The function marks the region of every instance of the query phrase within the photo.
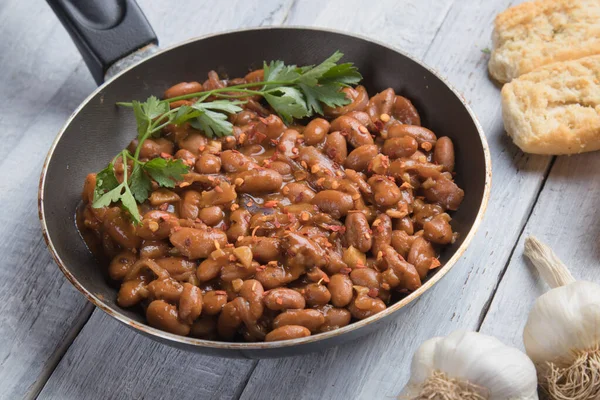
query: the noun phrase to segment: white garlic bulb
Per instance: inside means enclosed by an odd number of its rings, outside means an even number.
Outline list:
[[[537,299],[528,317],[523,336],[526,352],[538,369],[540,383],[554,399],[569,400],[600,399],[600,285],[584,281],[576,281],[566,267],[548,247],[532,236],[525,240],[525,255],[529,257],[542,277],[553,289],[544,294]]]
[[[445,337],[436,337],[424,342],[414,354],[411,366],[411,377],[399,398],[412,400],[431,399],[505,400],[512,399],[517,400],[538,399],[536,371],[532,362],[524,353],[501,342],[496,338],[475,332],[456,331]]]

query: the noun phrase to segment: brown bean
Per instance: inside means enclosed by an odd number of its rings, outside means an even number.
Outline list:
[[[327,106],[324,107],[325,115],[333,117],[337,117],[348,113],[354,111],[363,111],[367,105],[369,99],[368,94],[364,86],[359,85],[354,88],[350,87],[346,87],[341,90],[351,102],[351,103],[344,106],[341,106],[334,108]]]
[[[149,298],[153,300],[157,299],[160,300],[164,300],[171,303],[176,303],[179,299],[181,295],[183,290],[183,286],[179,282],[174,279],[170,278],[166,278],[162,279],[158,279],[154,280],[147,285],[147,289],[149,294]]]
[[[303,132],[304,137],[304,141],[306,144],[311,146],[322,142],[328,132],[330,127],[330,123],[326,120],[322,118],[315,118],[309,122]]]
[[[293,203],[309,203],[315,197],[315,193],[307,184],[298,182],[290,182],[282,189],[282,193]]]
[[[204,207],[218,205],[222,205],[227,204],[233,201],[237,198],[237,194],[234,186],[227,182],[221,181],[215,188],[211,190],[203,191],[201,194],[201,199],[200,206]]]
[[[157,138],[155,139],[146,139],[142,145],[139,155],[139,159],[150,159],[158,157],[163,153],[167,154],[172,155],[174,150],[174,143],[164,138]]]
[[[323,149],[324,154],[330,159],[339,164],[343,164],[347,157],[348,153],[346,140],[344,136],[339,131],[335,131],[328,135]]]
[[[358,268],[353,270],[350,274],[350,279],[354,285],[362,286],[370,288],[379,288],[380,282],[380,274],[375,270],[371,268]]]
[[[245,266],[240,263],[230,262],[222,265],[220,279],[225,282],[231,282],[238,279],[245,280],[253,276],[256,272],[257,268],[260,265],[257,263],[252,263],[248,266]]]
[[[353,246],[349,246],[348,248],[344,249],[342,257],[342,261],[350,268],[354,269],[355,268],[360,268],[366,264],[366,257],[365,253],[361,252]]]
[[[351,319],[351,313],[347,310],[343,308],[339,308],[328,306],[326,306],[319,309],[324,315],[324,322],[320,328],[320,332],[325,332],[341,328],[349,324]]]
[[[118,243],[121,247],[131,249],[139,247],[140,242],[139,231],[136,235],[136,228],[131,221],[122,211],[119,207],[112,207],[107,209],[104,215],[103,227],[105,231],[114,241]]]
[[[421,120],[419,115],[416,109],[410,100],[402,96],[397,95],[395,98],[391,116],[392,116],[403,124],[421,126]]]
[[[230,225],[227,231],[227,237],[230,242],[234,242],[241,236],[247,236],[249,233],[250,221],[251,215],[247,210],[243,209],[237,209],[230,214]]]
[[[227,237],[225,233],[218,229],[211,228],[205,229],[181,228],[170,236],[171,243],[179,250],[181,254],[193,260],[194,259],[205,258],[209,256],[211,252],[217,248],[217,244],[223,247],[227,244]]]
[[[203,303],[202,298],[202,294],[199,288],[189,283],[183,283],[183,291],[179,299],[179,316],[182,321],[188,324],[191,324],[201,315]]]
[[[373,122],[380,120],[380,117],[383,113],[391,116],[395,98],[395,92],[391,87],[381,92],[370,98],[365,111],[369,114]]]
[[[262,316],[264,308],[262,300],[264,295],[264,289],[261,283],[258,280],[252,279],[245,280],[240,290],[239,294],[248,301],[249,305],[249,310],[255,320],[258,320]]]
[[[305,286],[303,295],[305,299],[307,305],[311,307],[324,305],[328,303],[331,298],[331,294],[328,289],[328,288],[323,285],[316,283],[312,283]]]
[[[237,240],[236,247],[244,246],[248,246],[252,251],[254,259],[263,263],[267,263],[278,259],[281,253],[281,240],[277,238],[272,237],[245,236]]]
[[[209,291],[204,294],[203,299],[203,307],[202,314],[213,315],[219,314],[227,302],[227,294],[223,291]]]
[[[170,190],[163,188],[159,188],[150,194],[149,201],[152,206],[159,206],[165,203],[175,203],[179,201],[180,197],[174,192]]]
[[[452,140],[448,137],[445,136],[438,139],[434,149],[433,157],[433,161],[438,164],[443,166],[445,171],[453,172],[454,168],[455,162],[454,148]]]
[[[203,315],[192,324],[190,332],[190,336],[207,340],[212,340],[216,339],[217,321],[213,316],[207,316]]]
[[[264,70],[262,69],[257,69],[246,74],[244,78],[247,83],[260,82],[264,80]]]
[[[345,220],[345,228],[346,226],[345,238],[348,245],[353,247],[364,253],[368,252],[371,248],[373,242],[368,221],[364,213],[360,212],[353,212],[348,214]]]
[[[179,279],[186,274],[195,271],[196,267],[196,263],[187,259],[183,257],[165,257],[163,258],[158,258],[154,260],[158,266],[162,268],[169,273],[169,275],[175,279]]]
[[[388,215],[384,214],[380,214],[375,220],[372,225],[373,239],[373,245],[371,251],[376,257],[380,251],[382,251],[385,246],[390,245],[391,241],[392,233],[392,228],[391,219]]]
[[[202,208],[199,212],[198,217],[206,224],[210,226],[214,226],[218,224],[223,220],[224,216],[223,210],[217,206],[213,206],[209,207]]]
[[[348,309],[354,318],[361,320],[367,318],[376,314],[386,309],[387,308],[385,304],[381,299],[377,298],[373,298],[365,294],[358,294],[354,300],[349,304]]]
[[[207,174],[218,174],[221,168],[221,158],[212,154],[206,153],[201,155],[198,159],[195,164],[195,169],[198,173]]]
[[[294,129],[286,129],[278,142],[277,148],[284,156],[289,157],[295,157],[294,150],[295,147],[297,151],[297,141],[300,137],[300,133]]]
[[[197,160],[197,157],[191,152],[185,149],[179,149],[175,154],[174,158],[176,159],[180,159],[188,166],[194,166]]]
[[[282,176],[276,171],[268,169],[260,170],[255,169],[241,172],[237,174],[236,180],[241,178],[243,181],[237,188],[238,193],[261,194],[279,191],[281,187],[283,180]]]
[[[270,309],[275,311],[289,309],[301,309],[305,308],[306,304],[304,297],[299,293],[291,289],[285,288],[278,288],[267,291],[263,299],[265,306]]]
[[[183,193],[181,201],[179,207],[179,215],[181,218],[194,220],[198,218],[199,210],[199,206],[201,199],[201,195],[199,192],[192,190],[188,190]]]
[[[353,294],[352,289],[353,284],[349,276],[344,274],[339,274],[339,273],[330,277],[330,281],[327,286],[331,294],[331,303],[336,307],[344,307],[349,304],[352,299]]]
[[[160,240],[168,238],[172,229],[179,226],[179,223],[174,214],[158,210],[153,210],[144,214],[142,218],[141,225],[137,227],[136,232],[138,236],[145,240]]]
[[[181,82],[171,87],[165,91],[164,96],[166,99],[203,91],[202,83],[196,82]]]
[[[457,210],[461,203],[464,197],[464,191],[460,188],[452,181],[442,176],[441,176],[433,180],[433,185],[422,188],[426,199],[432,202],[436,202],[446,209],[451,210]]]
[[[155,300],[150,303],[146,311],[146,318],[150,326],[175,334],[186,336],[190,333],[190,326],[179,321],[177,309],[176,307],[162,300]]]
[[[317,206],[323,212],[331,215],[333,218],[338,219],[347,215],[349,211],[353,208],[353,201],[350,195],[337,190],[323,190],[315,195],[315,196],[311,201],[311,203]]]
[[[246,171],[250,169],[256,168],[259,166],[251,158],[235,150],[228,150],[221,152],[220,157],[223,170],[227,172],[237,172]]]
[[[137,260],[136,254],[130,251],[126,250],[117,254],[112,260],[109,266],[108,272],[111,279],[118,280],[122,280],[127,274],[133,265]]]
[[[391,245],[402,257],[406,258],[415,239],[415,237],[411,236],[404,231],[400,230],[393,230],[392,235]]]
[[[403,137],[388,138],[384,143],[382,149],[382,153],[388,156],[393,159],[405,157],[409,157],[417,151],[418,147],[418,143],[413,137],[409,136],[401,136]]]
[[[145,287],[145,281],[138,279],[124,282],[121,285],[117,297],[117,304],[122,307],[126,308],[131,307],[137,304],[147,297],[148,293],[147,289]]]
[[[414,225],[412,219],[408,216],[398,219],[394,219],[393,224],[395,230],[401,230],[405,232],[409,235],[413,235],[415,230],[414,229]]]
[[[292,325],[286,325],[273,330],[266,335],[265,341],[269,342],[274,341],[288,340],[300,338],[310,336],[310,330],[304,326]]]
[[[197,155],[201,152],[200,149],[207,145],[208,141],[204,135],[197,131],[191,130],[186,136],[176,141],[180,149],[184,149],[189,151],[193,154]]]
[[[222,263],[219,261],[211,259],[206,259],[198,266],[197,273],[197,278],[202,282],[206,282],[216,278],[220,275],[222,267]]]
[[[382,281],[388,283],[391,288],[404,288],[413,291],[417,289],[421,286],[421,280],[417,271],[413,265],[407,262],[390,246],[385,246],[382,252],[383,256],[382,261],[387,266],[387,270],[382,273]]]
[[[350,153],[345,161],[344,165],[345,167],[359,172],[366,171],[370,162],[372,161],[379,152],[377,145],[364,145],[355,149]]]
[[[400,190],[393,179],[388,179],[388,177],[380,175],[374,175],[366,182],[371,186],[373,193],[373,198],[377,206],[384,207],[390,207],[396,205],[401,199],[402,195]]]
[[[432,262],[435,257],[435,251],[430,243],[425,239],[421,237],[417,237],[414,241],[409,252],[407,260],[410,264],[413,264],[418,272],[422,281],[426,277],[432,265]]]
[[[406,125],[398,123],[391,126],[388,130],[388,138],[396,138],[405,136],[409,136],[414,138],[422,148],[428,151],[432,149],[436,145],[437,137],[433,132],[426,128],[420,126],[412,125]],[[428,143],[428,146],[423,144]]]
[[[91,173],[86,176],[86,178],[84,182],[84,186],[81,197],[84,204],[89,204],[93,203],[94,199],[94,193],[96,185],[96,173]]]
[[[238,310],[237,305],[240,301],[246,301],[239,297],[227,303],[226,303],[218,317],[217,324],[217,330],[220,337],[227,339],[232,339],[242,323],[242,319]]]
[[[267,289],[272,289],[280,287],[284,285],[293,281],[294,277],[281,266],[268,266],[264,269],[258,270],[254,277]]]
[[[435,216],[430,220],[426,222],[423,226],[424,238],[434,243],[441,244],[448,244],[452,242],[453,238],[453,234],[452,229],[449,223],[450,217],[449,215],[444,213]]]
[[[302,326],[308,329],[313,333],[316,333],[325,321],[325,318],[323,314],[317,310],[313,309],[305,309],[303,310],[288,310],[278,315],[273,322],[273,328],[276,329],[283,326],[294,325]]]
[[[374,144],[373,138],[367,128],[356,119],[345,115],[337,118],[331,122],[331,131],[339,131],[347,133],[347,140],[353,147],[357,148],[364,145],[370,145]]]
[[[274,170],[283,176],[289,175],[292,173],[292,169],[290,165],[288,163],[281,161],[275,161],[270,164],[269,168]]]
[[[271,114],[265,118],[261,119],[259,125],[258,130],[266,135],[268,139],[277,140],[287,128],[281,119],[276,114]],[[264,129],[260,129],[262,128],[260,125],[264,125]]]

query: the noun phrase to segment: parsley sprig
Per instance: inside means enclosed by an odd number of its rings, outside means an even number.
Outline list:
[[[144,102],[117,103],[118,105],[132,108],[136,119],[138,144],[133,155],[127,150],[121,151],[96,177],[93,208],[105,207],[118,202],[131,216],[135,224],[140,223],[141,219],[137,205],[147,200],[152,189],[152,180],[160,187],[173,188],[190,169],[180,159],[156,158],[143,162],[139,158],[142,145],[148,138],[160,136],[161,130],[169,124],[179,125],[187,122],[210,138],[232,135],[233,126],[226,115],[242,111],[243,99],[252,96],[261,96],[286,123],[317,114],[323,114],[323,106],[336,107],[347,105],[351,102],[340,89],[345,86],[358,84],[363,77],[352,63],[336,64],[344,55],[337,51],[320,64],[308,66],[285,65],[283,61],[263,62],[264,77],[263,81],[242,84],[160,100],[153,95]],[[120,157],[122,161],[123,178],[120,184],[115,173],[115,163]],[[195,99],[194,104],[171,108],[170,102]]]

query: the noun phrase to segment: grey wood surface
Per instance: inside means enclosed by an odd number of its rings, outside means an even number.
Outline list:
[[[523,235],[532,232],[553,246],[577,277],[594,280],[600,249],[596,238],[600,219],[595,203],[600,187],[592,172],[600,166],[598,153],[553,159],[522,154],[510,141],[503,131],[498,88],[487,78],[487,55],[480,50],[489,47],[493,16],[515,2],[507,0],[480,1],[432,0],[373,1],[259,0],[217,2],[184,0],[175,2],[139,1],[164,46],[195,36],[242,27],[279,24],[321,26],[352,32],[383,41],[410,53],[440,71],[469,100],[488,137],[493,161],[493,188],[489,208],[478,235],[457,266],[443,280],[377,334],[319,354],[275,360],[229,360],[193,354],[164,346],[133,332],[91,306],[66,281],[47,253],[38,227],[36,202],[38,176],[48,147],[67,116],[95,87],[67,34],[45,3],[17,0],[0,1],[0,93],[5,99],[0,123],[0,269],[0,398],[94,399],[98,398],[265,399],[276,398],[315,399],[394,398],[407,380],[412,351],[424,340],[460,328],[481,330],[521,347],[521,333],[530,305],[545,288],[521,257]]]

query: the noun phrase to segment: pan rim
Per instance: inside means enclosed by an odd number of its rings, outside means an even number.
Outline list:
[[[195,37],[161,49],[140,62],[126,68],[106,81],[90,94],[72,113],[59,131],[50,148],[45,159],[40,177],[38,196],[38,213],[45,242],[51,255],[61,271],[71,283],[76,288],[95,306],[125,325],[144,334],[156,337],[157,340],[173,342],[180,345],[190,345],[201,348],[236,351],[287,348],[322,341],[351,332],[384,319],[417,299],[445,276],[465,252],[479,228],[488,205],[491,191],[492,169],[491,157],[486,136],[477,117],[461,93],[433,68],[403,51],[374,39],[358,34],[325,28],[293,25],[295,26],[279,26],[257,27],[229,30]],[[74,119],[97,94],[109,85],[114,84],[122,75],[153,58],[180,47],[202,40],[223,35],[255,31],[280,29],[291,30],[306,30],[336,34],[358,39],[384,47],[401,55],[416,63],[439,79],[459,100],[467,111],[476,127],[484,152],[485,172],[484,192],[476,217],[463,242],[442,268],[418,289],[406,297],[377,314],[335,330],[302,338],[273,342],[255,342],[245,343],[216,341],[188,337],[172,334],[152,327],[134,320],[119,312],[112,309],[101,299],[88,290],[71,274],[55,248],[48,230],[44,208],[44,189],[48,167],[54,152],[62,136]]]

